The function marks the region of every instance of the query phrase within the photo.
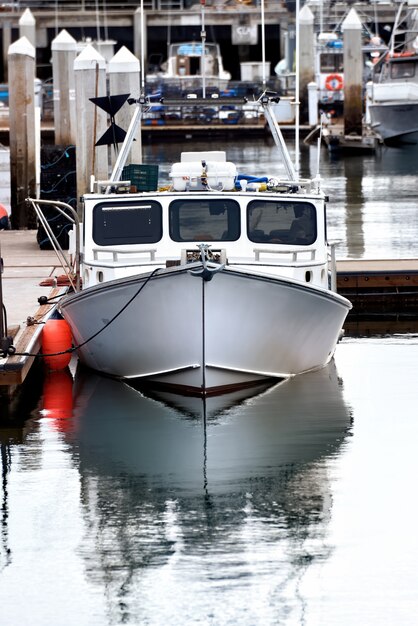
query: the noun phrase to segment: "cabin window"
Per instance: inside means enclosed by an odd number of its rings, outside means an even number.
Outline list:
[[[322,53],[320,56],[320,72],[327,72],[331,73],[338,72],[343,72],[343,54],[339,53]]]
[[[170,230],[170,236],[175,241],[182,242],[197,241],[201,242],[208,241],[236,241],[240,235],[240,206],[235,200],[225,199],[213,199],[195,198],[197,199],[176,200],[171,203],[169,208]]]
[[[410,78],[414,77],[415,71],[415,63],[411,61],[406,61],[396,62],[396,61],[391,64],[391,68],[390,70],[391,74],[391,78],[395,79],[404,78]]]
[[[309,245],[315,242],[317,235],[316,210],[313,204],[306,202],[274,201],[255,200],[249,203],[247,210],[247,229],[249,239],[255,243],[261,243],[295,245]]]
[[[158,242],[162,236],[162,207],[158,202],[145,200],[140,202],[103,202],[96,205],[93,210],[93,239],[96,244],[104,246],[111,245],[145,244]]]

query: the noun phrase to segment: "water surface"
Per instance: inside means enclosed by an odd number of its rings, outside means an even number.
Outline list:
[[[47,378],[37,409],[22,426],[1,428],[3,468],[0,549],[0,622],[9,626],[46,623],[91,625],[116,624],[284,624],[289,625],[416,624],[417,507],[413,479],[418,469],[415,446],[418,436],[416,374],[418,340],[414,335],[381,339],[344,340],[338,347],[335,360],[327,368],[261,391],[258,395],[208,400],[207,405],[170,395],[150,397],[122,383],[76,370],[74,384],[69,371]]]

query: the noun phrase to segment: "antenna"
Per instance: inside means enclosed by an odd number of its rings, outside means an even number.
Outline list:
[[[300,104],[299,75],[299,68],[300,64],[299,59],[300,54],[299,29],[300,0],[296,0],[296,28],[295,32],[296,44],[296,51],[295,49],[296,60],[295,75],[296,73],[295,88],[295,170],[297,175],[299,175],[300,164],[299,161],[299,124],[300,112],[299,108]]]
[[[266,79],[265,56],[265,19],[264,4],[264,0],[261,0],[261,22],[262,44],[262,77],[263,91],[266,86]]]
[[[323,114],[324,116],[323,112],[320,117],[319,131],[319,135],[317,141],[317,157],[316,170],[316,174],[315,178],[319,178],[320,174],[320,151],[322,142],[323,120]]]
[[[145,50],[145,44],[144,39],[145,35],[144,30],[144,4],[143,0],[141,0],[140,8],[141,24],[141,83],[140,90],[141,96],[145,97],[145,62],[144,58]]]
[[[206,73],[205,62],[205,44],[206,40],[205,21],[205,0],[201,0],[201,59],[201,63],[202,85],[202,97],[205,98],[206,96],[206,78],[205,71]]]
[[[396,15],[392,33],[390,41],[390,56],[393,56],[395,48],[395,39],[397,30],[399,26],[400,20],[404,5],[404,2],[401,2],[398,8],[398,10]]]

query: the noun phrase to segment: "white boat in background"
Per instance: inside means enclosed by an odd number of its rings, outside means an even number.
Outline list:
[[[222,90],[226,89],[231,78],[231,74],[224,70],[219,44],[213,43],[192,42],[174,43],[169,45],[167,59],[162,65],[160,70],[147,74],[146,81],[148,87],[170,86],[188,90],[201,88],[204,76],[207,87],[212,87]]]
[[[414,143],[418,142],[418,53],[399,53],[389,54],[385,60],[377,81],[372,83],[369,96],[368,108],[371,128],[384,142],[394,141]]]
[[[66,295],[59,303],[59,310],[70,325],[78,358],[90,368],[117,378],[139,379],[170,387],[180,393],[217,394],[269,380],[286,378],[325,366],[332,357],[351,303],[335,292],[335,264],[330,263],[330,247],[327,242],[325,216],[326,199],[318,180],[300,179],[296,173],[271,109],[270,99],[266,96],[259,100],[283,159],[284,177],[280,180],[262,171],[259,179],[239,173],[222,151],[182,153],[180,162],[172,164],[169,185],[159,189],[155,178],[147,191],[122,192],[120,177],[124,156],[129,148],[129,132],[110,180],[95,185],[95,191],[83,197],[82,250],[74,250],[75,259],[81,259],[82,289]],[[31,200],[39,216],[46,201]],[[142,104],[138,103],[137,122],[141,116]],[[226,99],[215,99],[223,107]]]
[[[411,0],[399,4],[388,51],[375,66],[372,82],[369,85],[367,96],[367,112],[368,120],[373,131],[385,142],[414,143],[418,141],[418,25],[415,0]]]

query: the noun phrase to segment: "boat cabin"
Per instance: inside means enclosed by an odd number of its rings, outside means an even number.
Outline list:
[[[418,100],[418,55],[413,52],[387,54],[383,63],[379,64],[373,80],[373,100],[376,102],[382,102],[395,100],[414,101]]]
[[[153,82],[166,81],[180,81],[182,85],[193,85],[197,79],[201,82],[203,74],[207,80],[209,85],[225,87],[231,78],[231,74],[224,70],[222,58],[219,45],[215,43],[204,43],[191,41],[191,42],[169,44],[167,59],[161,66],[161,70],[147,75],[147,82],[152,84]]]
[[[84,196],[84,216],[83,287],[138,273],[138,264],[143,270],[178,265],[200,259],[199,244],[208,244],[209,254],[224,262],[244,269],[259,266],[259,270],[271,274],[283,276],[328,288],[324,198],[310,181],[303,185],[264,178],[267,182],[254,182],[251,176],[231,176],[232,163],[210,160],[212,153],[202,153],[199,165],[201,175],[203,163],[205,176],[196,177],[196,163],[187,160],[187,153],[183,153],[186,160],[182,161],[183,175],[179,177],[179,169],[173,166],[174,184],[164,190],[139,193],[88,194]],[[180,177],[182,183],[186,180],[186,190],[176,191]],[[215,173],[211,175],[211,166],[216,164]],[[221,173],[223,164],[225,175]]]

